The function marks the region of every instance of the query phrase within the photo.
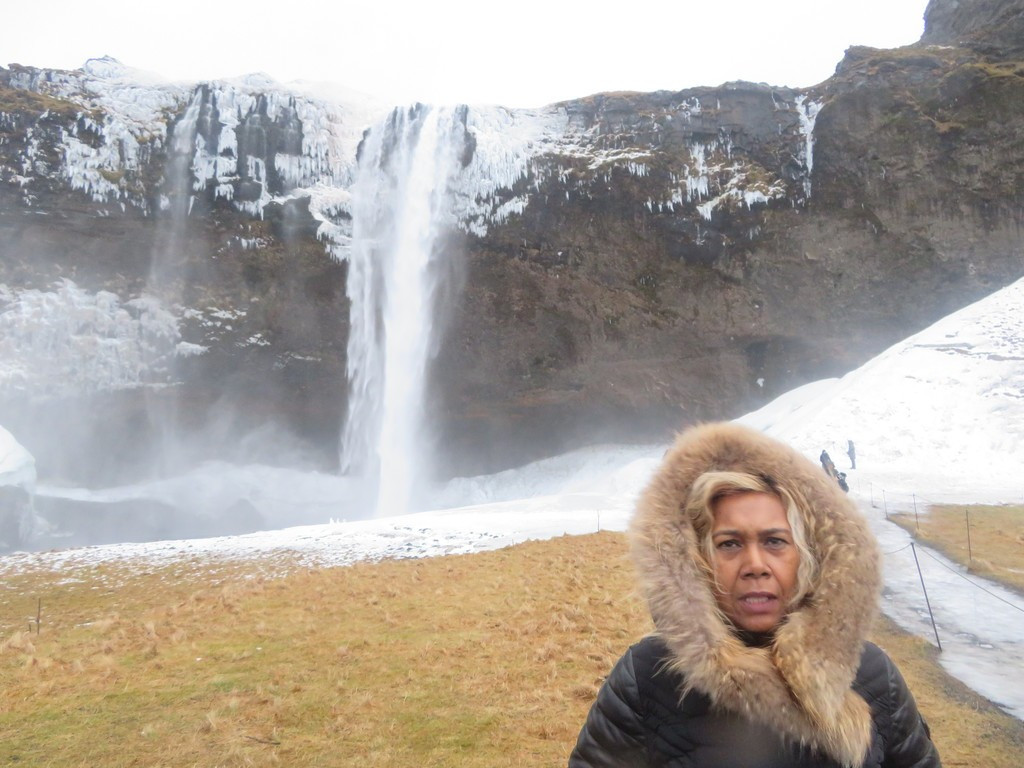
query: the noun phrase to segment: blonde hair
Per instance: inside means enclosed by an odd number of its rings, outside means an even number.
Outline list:
[[[709,581],[717,588],[713,571],[714,549],[712,538],[715,503],[723,497],[747,493],[766,493],[778,498],[784,509],[799,558],[794,594],[787,608],[791,610],[799,606],[812,591],[818,572],[818,559],[809,544],[804,511],[798,503],[796,494],[769,478],[744,472],[726,471],[710,471],[701,474],[693,484],[684,508],[684,513],[695,531]]]

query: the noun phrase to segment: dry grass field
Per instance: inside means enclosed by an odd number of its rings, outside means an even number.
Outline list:
[[[915,516],[911,514],[892,515],[891,519],[949,558],[966,566],[970,572],[998,581],[1024,595],[1024,505],[936,505],[930,507],[926,514]]]
[[[257,562],[232,566],[191,561],[160,569],[107,565],[60,572],[4,573],[0,564],[0,765],[120,768],[126,766],[262,766],[460,767],[563,766],[600,682],[620,654],[651,627],[645,609],[635,595],[623,535],[604,533],[535,542],[489,553],[380,563],[266,576]],[[940,670],[930,646],[883,625],[873,637],[898,661],[930,723],[947,767],[1019,768],[1024,744],[1024,724],[998,711]],[[42,600],[38,634],[34,621]]]

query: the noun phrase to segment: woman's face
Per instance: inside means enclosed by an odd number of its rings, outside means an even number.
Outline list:
[[[775,629],[785,615],[796,585],[799,556],[784,508],[779,498],[772,494],[756,492],[746,492],[722,497],[713,504],[714,523],[711,532],[713,552],[712,568],[717,586],[716,597],[720,608],[736,627],[753,632],[769,632]]]

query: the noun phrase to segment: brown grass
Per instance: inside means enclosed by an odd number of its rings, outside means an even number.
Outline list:
[[[489,553],[293,572],[286,576],[262,577],[257,563],[211,569],[197,563],[145,570],[112,565],[61,572],[0,573],[0,764],[43,766],[481,766],[563,766],[602,678],[622,652],[651,627],[645,609],[635,594],[621,534],[602,533],[530,543]],[[943,674],[926,643],[883,627],[875,639],[897,659],[929,719],[947,765],[1007,768],[1019,766],[1024,727]],[[41,633],[29,632],[41,596]]]
[[[892,520],[953,560],[967,566],[969,571],[999,582],[1024,595],[1024,505],[936,505],[929,507],[927,513],[918,516],[903,514],[890,516]]]
[[[86,111],[82,107],[71,102],[44,94],[0,85],[0,111],[34,113],[41,114],[48,111],[72,118],[80,112]]]

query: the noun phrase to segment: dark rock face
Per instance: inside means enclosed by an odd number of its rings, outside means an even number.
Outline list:
[[[553,450],[577,439],[603,436],[602,430],[672,428],[684,421],[736,416],[803,382],[846,372],[901,338],[1024,275],[1020,125],[1024,80],[1018,64],[995,63],[963,48],[939,49],[914,46],[896,51],[850,49],[835,77],[808,95],[823,104],[816,120],[811,196],[806,200],[791,189],[785,203],[713,214],[711,222],[643,209],[627,180],[613,185],[608,198],[561,201],[530,211],[470,249],[471,271],[460,342],[448,345],[443,370],[462,372],[443,391],[465,393],[466,400],[452,411],[467,414],[466,401],[480,394],[508,411],[508,423],[538,424],[526,443],[547,439]],[[784,178],[799,161],[762,128],[773,116],[762,110],[733,111],[719,123],[757,162]],[[481,417],[481,436],[468,454],[508,449],[501,431]],[[632,114],[648,114],[659,107],[656,95],[631,109]],[[743,104],[764,100],[771,91],[749,86]],[[637,119],[626,140],[639,145],[648,139]],[[469,365],[482,354],[492,359],[489,365]],[[502,378],[474,374],[507,370]],[[671,155],[667,140],[659,148]]]
[[[759,389],[756,380],[771,374],[776,387],[822,370],[813,366],[774,378],[774,372],[806,364],[800,329],[792,340],[777,332],[766,338],[755,327],[765,310],[763,293],[747,284],[760,230],[775,212],[805,205],[799,130],[793,92],[748,84],[735,84],[719,89],[696,89],[680,93],[601,95],[565,106],[583,133],[596,132],[595,154],[609,147],[646,157],[642,174],[615,165],[605,177],[592,171],[592,164],[554,153],[545,158],[560,181],[544,185],[545,201],[467,246],[470,273],[453,332],[438,362],[438,390],[450,413],[448,443],[461,446],[460,463],[502,464],[526,458],[531,450],[557,451],[583,441],[667,434],[684,422],[723,415]],[[686,204],[650,206],[648,200],[667,200],[672,177],[685,178],[694,143],[721,145],[707,153],[713,183],[726,188],[732,165],[744,167],[744,176],[786,192],[749,208],[740,200],[726,200],[707,219]]]
[[[851,48],[831,79],[804,92],[746,83],[649,94],[605,94],[550,107],[561,128],[540,142],[526,171],[492,193],[488,204],[512,211],[477,228],[452,229],[446,241],[464,276],[462,292],[448,298],[446,336],[430,373],[443,472],[467,474],[492,470],[595,440],[664,437],[690,421],[739,415],[808,380],[845,373],[896,341],[1024,275],[1024,143],[1024,66],[1020,54],[1021,2],[946,0],[929,4],[923,43],[892,51]],[[330,227],[344,231],[348,209],[292,190],[346,177],[315,144],[328,134],[306,104],[270,91],[248,98],[206,86],[168,98],[163,128],[151,134],[120,128],[89,97],[62,97],[57,87],[73,75],[23,69],[0,70],[0,284],[48,290],[59,278],[130,301],[148,290],[183,308],[178,341],[207,349],[146,376],[175,386],[62,395],[41,404],[29,392],[8,390],[0,399],[0,420],[37,458],[40,474],[100,485],[150,462],[168,422],[202,455],[270,460],[278,445],[318,467],[336,467],[338,430],[345,411],[346,264],[330,257]],[[172,178],[175,133],[188,130],[192,118],[209,167],[188,180],[191,210],[176,221]],[[78,177],[66,174],[69,154],[81,145],[120,158]],[[98,435],[125,462],[82,461],[83,447]],[[33,443],[28,428],[49,418],[62,436],[52,444]],[[171,257],[176,279],[153,286],[154,262]],[[64,427],[53,402],[93,417]],[[465,168],[486,149],[474,139],[461,150]],[[246,439],[269,429],[274,440]]]
[[[969,47],[987,56],[1002,58],[1018,58],[1024,50],[1024,6],[1019,2],[1003,0],[930,0],[925,12],[926,28],[921,42],[930,45],[944,45]]]

